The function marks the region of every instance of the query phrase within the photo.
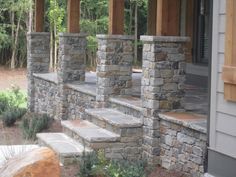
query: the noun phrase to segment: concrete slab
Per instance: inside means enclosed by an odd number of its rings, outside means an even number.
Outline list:
[[[2,165],[9,159],[17,155],[31,150],[40,147],[37,145],[9,145],[5,146],[0,146],[0,169]]]
[[[93,151],[89,148],[85,147],[81,144],[77,142],[68,136],[63,133],[39,133],[38,135],[37,133],[37,138],[41,141],[46,145],[51,148],[58,154],[61,156],[65,157],[82,156],[83,152],[88,153]]]
[[[61,122],[62,126],[77,134],[80,138],[84,139],[91,143],[100,142],[115,142],[119,140],[120,138],[120,136],[107,130],[101,128],[97,126],[92,123],[85,120],[76,120],[72,121],[63,121]]]
[[[141,127],[142,125],[141,121],[138,119],[132,116],[127,115],[113,109],[105,108],[101,109],[89,109],[85,111],[85,112],[91,116],[95,117],[100,120],[102,120],[112,125],[122,128],[137,127]]]

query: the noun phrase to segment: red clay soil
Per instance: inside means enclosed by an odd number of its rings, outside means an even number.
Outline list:
[[[21,89],[26,90],[27,88],[27,76],[26,78],[27,73],[26,69],[17,69],[11,70],[0,66],[0,90],[4,90],[5,89],[10,88],[13,86],[11,85],[19,86]]]

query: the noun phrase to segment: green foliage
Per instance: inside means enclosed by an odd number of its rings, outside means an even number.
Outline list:
[[[8,109],[4,112],[2,113],[1,118],[2,121],[4,126],[10,127],[14,125],[17,120],[21,119],[24,114],[26,113],[26,109],[22,108],[10,108]]]
[[[12,89],[11,90],[3,91],[0,92],[0,114],[7,110],[7,109],[18,108],[26,108],[27,106],[27,102],[26,93],[22,91],[21,91],[19,87],[12,87]]]
[[[48,128],[50,121],[49,117],[47,115],[43,114],[31,113],[27,113],[23,118],[21,125],[21,127],[23,134],[26,139],[30,139],[35,140],[36,138],[36,134]]]
[[[147,163],[142,161],[133,162],[125,160],[119,161],[114,161],[108,160],[106,159],[103,151],[99,151],[98,154],[94,153],[92,153],[87,155],[83,154],[82,161],[80,165],[80,170],[78,176],[81,177],[94,177],[98,176],[107,177],[144,177],[147,175],[145,170]]]

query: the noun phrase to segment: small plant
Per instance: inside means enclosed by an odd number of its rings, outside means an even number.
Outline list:
[[[30,139],[35,140],[36,138],[36,134],[48,128],[50,121],[49,117],[45,114],[29,113],[27,113],[23,118],[21,126],[21,128],[23,132],[23,134],[26,139]]]
[[[84,154],[82,158],[82,161],[80,165],[80,170],[78,176],[81,177],[143,177],[147,176],[146,171],[146,167],[147,163],[143,161],[136,161],[134,162],[126,160],[116,161],[107,160],[103,151],[98,151],[98,154],[94,153],[86,155]]]
[[[3,120],[3,125],[9,127],[13,126],[17,120],[18,120],[26,113],[26,109],[12,108],[8,108],[8,110],[4,112],[1,116],[2,122]]]

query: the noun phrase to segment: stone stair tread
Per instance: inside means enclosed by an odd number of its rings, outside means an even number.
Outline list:
[[[101,142],[115,142],[120,140],[120,135],[114,133],[100,127],[99,127],[92,123],[88,121],[84,120],[68,120],[66,121],[62,121],[61,124],[64,127],[74,132],[80,136],[81,138],[86,140],[92,143]]]
[[[65,134],[63,133],[38,133],[37,136],[37,138],[41,140],[44,143],[51,148],[57,153],[61,156],[66,157],[78,156],[82,156],[83,152],[88,153],[92,152],[92,149],[83,146],[83,145],[76,141],[71,138]]]
[[[98,109],[89,109],[85,110],[86,113],[99,119],[102,120],[109,122],[112,125],[119,126],[117,127],[124,128],[129,128],[140,127],[142,126],[142,122],[138,119],[130,115],[127,115],[121,112],[114,109],[106,108],[100,108]]]

